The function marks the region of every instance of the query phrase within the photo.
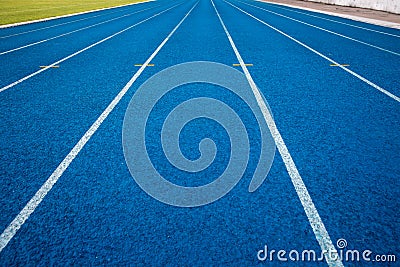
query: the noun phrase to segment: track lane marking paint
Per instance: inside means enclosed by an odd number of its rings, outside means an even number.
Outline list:
[[[241,64],[231,64],[236,67],[242,66],[241,65]],[[245,66],[253,66],[253,64],[245,64]]]
[[[335,67],[341,66],[346,67],[351,66],[348,64],[330,64],[330,66]]]
[[[43,65],[38,67],[42,68],[59,68],[59,65],[48,66]]]

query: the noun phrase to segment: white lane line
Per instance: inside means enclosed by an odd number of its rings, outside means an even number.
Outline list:
[[[305,185],[282,137],[269,110],[266,105],[260,92],[257,87],[244,62],[217,9],[214,4],[213,0],[211,0],[218,17],[240,64],[245,75],[252,89],[253,93],[262,112],[265,120],[272,135],[279,152],[283,160],[289,175],[304,209],[319,245],[323,251],[331,251],[333,254],[336,250],[317,210]],[[343,265],[340,259],[332,259],[327,255],[325,253],[325,259],[329,266],[343,266]]]
[[[314,49],[298,40],[282,31],[274,27],[262,20],[247,12],[232,4],[231,3],[224,0],[224,2],[228,3],[228,4],[237,9],[243,13],[249,16],[272,29],[288,38],[307,49],[325,59],[333,64],[338,65],[338,67],[349,73],[364,82],[393,99],[398,102],[400,102],[400,97],[397,96],[393,94],[372,82],[367,79],[344,66]]]
[[[123,9],[120,9],[122,10],[118,10],[110,12],[105,14],[101,14],[84,18],[71,21],[63,23],[57,24],[50,26],[40,28],[22,32],[17,33],[4,36],[0,36],[0,39],[3,39],[21,35],[39,31],[52,28],[69,24],[73,23],[90,19],[98,17],[100,17],[117,13],[122,12],[127,10]]]
[[[320,246],[323,251],[331,251],[333,254],[336,250],[326,229],[324,224],[321,219],[308,191],[292,158],[270,112],[265,103],[262,96],[248,70],[242,58],[217,9],[214,4],[213,0],[211,2],[226,34],[238,60],[248,81],[266,122],[281,156],[299,198],[313,230],[316,238]],[[325,259],[330,266],[343,266],[343,265],[340,259],[332,259],[325,254]]]
[[[280,6],[280,4],[270,2],[260,1],[256,1],[258,2],[267,4],[271,4],[275,7],[281,9],[296,13],[312,17],[328,21],[344,25],[360,29],[373,32],[390,36],[398,38],[400,38],[400,35],[397,35],[372,29],[355,25],[339,21],[322,17],[314,15],[304,12],[299,11],[292,9],[287,8]]]
[[[41,187],[21,211],[7,227],[0,236],[0,254],[21,227],[38,206],[44,198],[53,187],[65,171],[98,129],[103,122],[113,110],[147,66],[176,31],[197,5],[198,1],[181,20],[150,56],[118,94],[86,132],[78,142]]]
[[[51,68],[56,65],[58,65],[63,62],[79,54],[100,44],[118,35],[151,19],[174,8],[181,4],[178,4],[167,9],[152,16],[141,21],[122,30],[101,40],[86,47],[78,51],[51,64],[47,65],[47,67],[39,70],[16,81],[4,87],[0,88],[0,93],[15,86],[16,85],[41,73],[42,72],[47,70]]]
[[[59,35],[46,39],[32,43],[16,48],[6,51],[0,53],[0,55],[4,55],[13,52],[26,48],[56,39],[84,30],[97,26],[113,21],[123,18],[131,16],[135,14],[143,12],[150,9],[154,9],[156,7],[150,7],[152,8],[148,8],[131,13],[127,14],[111,19],[98,23],[85,27],[75,30]]]
[[[362,44],[382,51],[390,53],[395,55],[400,56],[400,53],[395,52],[375,45],[347,36],[327,29],[318,26],[299,20],[293,18],[273,11],[249,4],[244,2],[238,1],[239,2],[249,6],[255,7],[256,8],[273,14],[302,24],[318,29],[343,38]]]
[[[47,21],[59,19],[64,18],[81,15],[97,12],[107,10],[119,8],[133,5],[142,4],[155,1],[156,0],[147,0],[142,2],[138,2],[122,5],[105,8],[96,9],[92,10],[75,13],[64,15],[40,19],[29,21],[20,22],[9,24],[4,25],[0,25],[0,29],[8,28],[13,27],[42,22],[47,22]]]
[[[297,9],[300,9],[317,13],[329,15],[331,16],[343,18],[351,20],[365,23],[372,24],[389,28],[400,29],[400,23],[391,22],[382,20],[366,18],[367,17],[362,17],[358,16],[350,15],[334,12],[325,11],[316,9],[303,7],[294,5],[280,3],[278,4],[274,3],[264,0],[255,0],[253,1],[262,2],[267,2],[271,4],[273,4],[285,6]]]

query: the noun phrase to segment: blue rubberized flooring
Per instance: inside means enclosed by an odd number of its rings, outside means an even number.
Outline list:
[[[256,253],[266,245],[271,250],[314,250],[319,254],[321,250],[280,154],[277,150],[270,172],[261,187],[252,194],[247,190],[260,154],[259,130],[247,107],[241,105],[231,93],[217,86],[194,84],[178,88],[156,108],[150,120],[155,123],[151,131],[159,129],[166,111],[188,98],[202,96],[218,99],[235,107],[236,112],[247,122],[250,138],[251,154],[247,169],[238,184],[224,197],[203,207],[181,208],[164,204],[146,194],[133,179],[125,162],[122,143],[122,129],[125,112],[135,91],[151,76],[168,67],[191,61],[211,61],[233,66],[238,61],[210,0],[170,1],[160,0],[0,30],[0,53],[77,30],[70,34],[0,55],[0,84],[2,88],[116,33],[165,10],[170,9],[116,36],[86,50],[7,89],[0,92],[0,231],[4,231],[119,92],[147,59],[197,2],[196,6],[151,62],[154,66],[147,67],[77,156],[43,200],[0,253],[0,266],[89,266],[120,265],[179,266],[326,266],[327,262],[277,261],[259,261]],[[397,262],[342,262],[346,266],[397,266],[400,256],[400,103],[372,86],[281,34],[221,0],[214,0],[215,5],[245,63],[254,64],[247,68],[267,102],[281,134],[334,245],[340,237],[348,241],[347,249],[370,250],[376,255],[397,255]],[[400,96],[400,31],[393,29],[268,3],[229,0],[229,2],[341,64],[349,64],[347,68],[396,96]],[[215,162],[206,170],[186,177],[168,164],[155,131],[148,144],[150,158],[165,176],[171,174],[171,181],[186,186],[196,186],[213,181],[226,167],[230,154],[229,138],[223,128],[211,121],[199,119],[186,126],[181,137],[183,154],[192,160],[199,157],[198,142],[206,137],[214,140],[219,150]],[[350,40],[266,11],[272,11],[360,41]],[[374,30],[370,31],[298,13],[297,11]]]

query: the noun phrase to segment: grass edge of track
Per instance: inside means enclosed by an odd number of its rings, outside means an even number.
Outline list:
[[[55,18],[56,17],[72,15],[77,13],[88,12],[106,8],[110,8],[139,3],[146,2],[149,0],[117,0],[107,1],[103,0],[99,1],[93,0],[88,1],[83,4],[78,0],[74,0],[66,2],[65,0],[58,0],[54,1],[44,0],[38,1],[28,0],[18,1],[18,2],[11,0],[0,0],[0,26],[17,23],[24,23],[38,20]]]

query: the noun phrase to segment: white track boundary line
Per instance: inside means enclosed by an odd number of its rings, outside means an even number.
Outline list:
[[[393,94],[372,82],[360,75],[349,69],[337,62],[321,53],[291,36],[267,23],[251,14],[243,10],[227,1],[223,0],[225,2],[237,9],[243,13],[251,17],[261,23],[265,25],[293,41],[307,49],[323,58],[347,72],[364,82],[371,86],[377,90],[383,93],[396,101],[400,103],[400,97],[397,96]]]
[[[267,107],[260,92],[257,87],[244,62],[236,46],[212,0],[211,1],[212,5],[213,5],[219,19],[245,75],[252,89],[254,95],[260,108],[280,154],[299,198],[313,230],[316,238],[323,252],[324,251],[329,251],[334,254],[336,250],[317,210],[305,185],[282,137],[268,108]],[[329,266],[338,266],[342,267],[343,265],[340,259],[333,260],[325,254],[325,258]]]
[[[371,24],[372,24],[385,27],[397,29],[400,29],[400,24],[398,23],[391,22],[380,20],[375,19],[371,19],[363,17],[338,13],[332,12],[303,7],[287,4],[279,3],[279,4],[271,2],[264,0],[253,0],[255,1],[273,4],[276,5],[280,5],[298,9],[300,9],[317,13],[324,14],[337,17],[348,19],[355,21]]]
[[[46,18],[36,20],[21,22],[3,25],[0,25],[0,29],[5,28],[20,26],[35,23],[48,21],[58,19],[70,17],[80,15],[106,10],[119,8],[133,5],[142,4],[155,1],[157,0],[146,0],[148,1],[139,2],[123,5],[115,6],[113,7],[103,8],[92,10],[81,12],[64,15]]]
[[[52,28],[69,24],[73,23],[90,19],[98,17],[100,17],[117,13],[122,12],[127,10],[122,9],[120,10],[118,10],[110,12],[109,13],[96,15],[75,20],[57,24],[49,26],[31,30],[26,31],[8,35],[2,36],[0,36],[0,39],[4,39],[17,36],[26,34],[43,30]]]
[[[290,20],[309,26],[334,35],[353,41],[373,48],[399,56],[400,56],[400,53],[395,52],[375,45],[368,43],[362,41],[333,31],[305,22],[276,12],[260,7],[243,2],[239,1],[237,2],[239,2],[252,7],[271,13],[278,16],[283,17]]]
[[[96,23],[92,25],[81,28],[62,34],[46,39],[32,43],[19,47],[2,52],[0,52],[0,56],[26,48],[53,40],[69,35],[73,33],[79,32],[83,30],[89,29],[93,27],[97,26],[113,21],[140,13],[150,9],[154,9],[156,7],[150,7],[152,8],[147,8],[142,10],[136,11],[132,13],[126,14],[121,16],[97,23]]]
[[[101,40],[86,47],[78,51],[51,64],[47,65],[47,67],[41,69],[16,81],[4,87],[0,88],[0,93],[15,86],[16,85],[41,73],[42,72],[47,70],[51,68],[56,65],[58,65],[63,62],[79,54],[100,44],[126,31],[155,17],[169,10],[174,8],[179,5],[180,4],[178,4],[154,15],[137,23],[122,30]]]
[[[324,20],[340,24],[352,27],[369,31],[394,37],[400,38],[400,35],[397,35],[372,29],[355,25],[339,21],[322,17],[299,11],[296,10],[283,7],[280,5],[286,6],[288,6],[287,5],[264,1],[257,1],[255,2],[260,2],[266,4],[272,4],[274,7],[292,12],[308,16]],[[301,7],[296,7],[292,6],[292,8],[301,9]]]
[[[9,225],[0,236],[0,253],[6,246],[29,217],[32,214],[65,171],[87,143],[98,129],[103,122],[113,110],[147,66],[176,31],[197,5],[198,1],[181,20],[150,56],[129,81],[91,126],[78,142],[41,187],[21,211]]]

